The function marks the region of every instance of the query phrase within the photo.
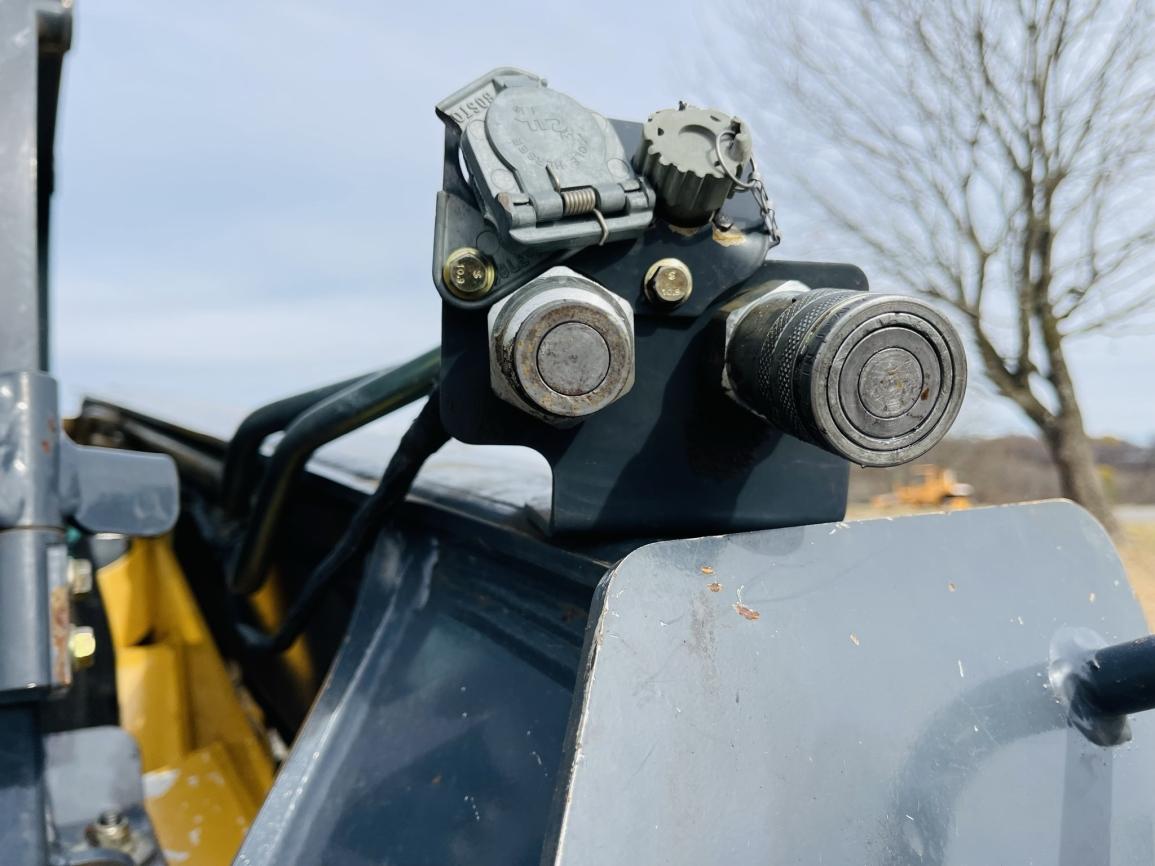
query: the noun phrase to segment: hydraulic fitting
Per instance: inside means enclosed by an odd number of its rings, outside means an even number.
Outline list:
[[[631,388],[634,380],[634,342],[632,309],[624,299],[566,267],[554,267],[494,305],[489,312],[491,385],[500,398],[553,424],[593,413],[616,401]]]
[[[739,403],[794,436],[864,466],[893,466],[919,458],[946,434],[958,414],[966,387],[966,362],[961,340],[949,322],[929,305],[913,298],[836,289],[812,289],[791,281],[735,309],[727,318],[724,386]]]

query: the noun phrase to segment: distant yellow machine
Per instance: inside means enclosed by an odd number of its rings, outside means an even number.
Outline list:
[[[899,506],[914,507],[935,507],[951,509],[971,508],[974,489],[972,485],[959,482],[953,470],[930,464],[913,467],[918,479],[915,483],[895,485],[891,492],[872,498],[872,506],[876,508],[890,508]]]

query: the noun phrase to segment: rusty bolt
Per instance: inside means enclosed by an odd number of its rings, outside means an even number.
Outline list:
[[[85,626],[74,626],[70,634],[69,641],[69,648],[74,669],[85,669],[91,667],[95,660],[96,646],[96,641],[93,628]]]
[[[646,272],[644,283],[647,298],[653,303],[660,306],[671,307],[679,305],[689,298],[693,286],[691,273],[688,267],[678,259],[665,258],[654,262]]]
[[[93,584],[93,567],[91,561],[84,559],[70,558],[68,566],[68,578],[71,591],[74,596],[79,597],[85,596],[92,592]]]
[[[474,248],[464,247],[453,250],[446,259],[442,273],[444,285],[456,296],[465,299],[473,299],[482,297],[488,293],[494,285],[496,272],[493,262],[484,254]]]

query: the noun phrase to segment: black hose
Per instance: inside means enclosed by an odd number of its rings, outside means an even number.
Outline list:
[[[440,349],[434,349],[397,368],[367,377],[325,399],[303,413],[289,427],[269,459],[255,499],[251,522],[245,531],[229,576],[228,585],[231,592],[249,594],[259,589],[265,582],[271,558],[271,551],[290,491],[313,453],[322,446],[428,394],[436,382],[440,365]]]
[[[373,374],[363,374],[339,382],[323,386],[269,403],[251,412],[237,428],[229,442],[223,464],[222,481],[222,504],[228,514],[239,517],[243,515],[247,501],[258,475],[260,448],[267,437],[286,428],[303,413],[321,401],[366,379]]]
[[[1127,715],[1155,709],[1155,634],[1138,639],[1105,647],[1095,650],[1081,671],[1079,684],[1083,698],[1098,712],[1108,715]]]
[[[229,594],[237,637],[248,650],[261,653],[279,653],[289,648],[304,629],[320,598],[343,568],[352,560],[363,553],[367,545],[404,499],[421,467],[449,438],[441,421],[438,396],[436,390],[403,436],[376,489],[356,511],[341,538],[306,580],[293,604],[273,633],[268,633],[246,621],[250,615],[246,598]]]

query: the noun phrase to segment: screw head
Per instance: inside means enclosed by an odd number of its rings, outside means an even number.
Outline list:
[[[691,271],[682,261],[672,258],[665,258],[654,262],[647,271],[644,281],[644,285],[647,297],[654,304],[665,307],[671,307],[679,305],[689,298],[693,287]]]
[[[465,299],[474,299],[482,297],[491,290],[495,282],[496,272],[493,262],[484,254],[474,248],[464,247],[453,250],[447,257],[443,267],[442,275],[444,284],[455,296]]]
[[[69,639],[69,648],[74,668],[79,669],[90,668],[94,662],[97,646],[93,628],[85,626],[77,626],[72,629]]]

